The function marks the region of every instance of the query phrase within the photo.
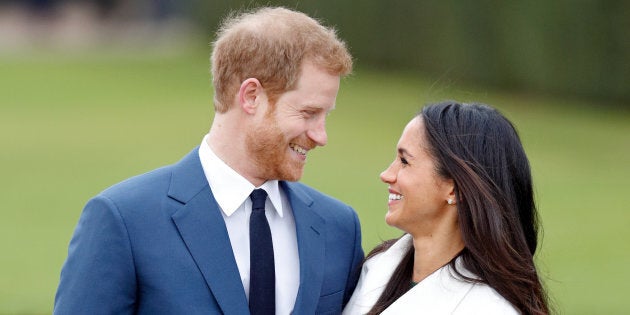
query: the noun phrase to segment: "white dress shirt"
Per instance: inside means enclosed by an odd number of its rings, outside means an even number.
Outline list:
[[[208,144],[206,134],[199,148],[199,159],[212,192],[221,210],[228,232],[231,245],[246,295],[249,300],[250,266],[249,225],[252,203],[249,196],[254,189],[261,188],[267,192],[266,209],[265,213],[271,229],[274,252],[276,287],[276,314],[290,314],[294,307],[300,281],[299,274],[299,259],[295,224],[292,209],[287,197],[281,189],[277,180],[269,180],[259,187],[255,186],[217,157]]]

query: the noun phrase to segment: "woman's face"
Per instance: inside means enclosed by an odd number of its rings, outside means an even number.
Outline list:
[[[380,177],[383,182],[389,185],[389,194],[388,211],[386,215],[386,221],[388,225],[393,226],[413,235],[420,233],[429,233],[443,217],[448,207],[453,207],[446,202],[450,198],[454,198],[453,189],[453,180],[445,179],[437,175],[434,158],[429,154],[425,133],[425,129],[423,121],[420,117],[416,117],[407,124],[397,145],[397,156],[389,167],[381,173]]]

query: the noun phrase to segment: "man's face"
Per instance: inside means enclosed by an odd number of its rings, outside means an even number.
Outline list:
[[[257,167],[258,172],[257,177],[263,180],[277,179],[281,180],[296,181],[301,178],[306,160],[308,151],[318,146],[324,146],[327,142],[327,136],[325,128],[326,115],[334,108],[340,80],[339,76],[333,75],[307,62],[302,65],[302,70],[295,89],[284,93],[279,97],[275,105],[270,107],[264,118],[253,128],[248,131],[247,138],[247,145],[249,153]]]

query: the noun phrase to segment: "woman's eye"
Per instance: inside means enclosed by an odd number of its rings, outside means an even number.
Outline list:
[[[408,165],[409,164],[407,160],[403,157],[400,157],[400,160],[401,164],[406,165]]]

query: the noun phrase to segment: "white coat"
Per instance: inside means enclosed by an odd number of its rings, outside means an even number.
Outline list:
[[[491,315],[495,314],[507,315],[519,313],[510,303],[492,288],[485,284],[468,282],[457,277],[452,268],[447,264],[424,279],[399,298],[382,313],[383,315],[418,314],[450,314],[467,315],[478,314]],[[411,235],[406,234],[387,250],[367,260],[362,269],[360,280],[350,300],[343,311],[343,315],[353,315],[366,314],[378,299],[396,268],[413,242]],[[476,276],[464,268],[458,257],[456,261],[457,269],[460,273],[470,277]]]

